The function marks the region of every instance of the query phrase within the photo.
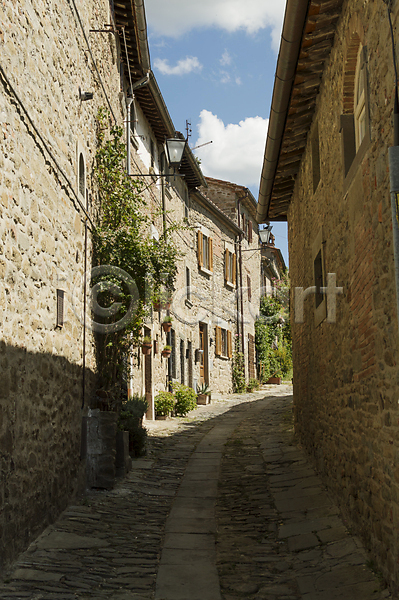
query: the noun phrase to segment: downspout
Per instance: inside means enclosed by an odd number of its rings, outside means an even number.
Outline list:
[[[240,288],[240,301],[241,323],[241,351],[244,356],[244,320],[243,297],[243,289],[242,266],[242,234],[239,235],[238,248],[239,252],[238,256],[239,264]],[[237,201],[238,221],[238,225],[240,229],[241,227],[240,201],[240,197],[238,195]]]
[[[241,324],[240,323],[240,304],[239,299],[238,286],[236,282],[237,287],[236,300],[236,313],[237,331],[238,339],[240,335]],[[238,260],[239,252],[239,237],[237,234],[235,242],[236,258],[236,279],[238,282],[239,264],[239,258]]]
[[[87,291],[87,279],[86,275],[87,267],[87,218],[85,218],[84,245],[84,271],[83,278],[84,276],[83,287],[83,349],[82,366],[83,370],[82,377],[82,403],[81,408],[83,411],[85,404],[85,392],[86,380],[85,376],[86,368],[86,307],[87,297],[86,299]]]
[[[394,35],[391,17],[390,2],[387,2],[388,8],[388,18],[390,27],[393,58],[393,63],[395,79],[395,93],[393,117],[393,123],[394,145],[388,149],[389,162],[390,182],[391,209],[392,215],[392,226],[394,253],[394,266],[396,290],[397,310],[398,328],[399,326],[399,112],[398,89],[397,71],[395,49]]]
[[[131,130],[131,110],[133,105],[133,120],[134,118],[134,102],[135,96],[134,92],[138,89],[148,84],[150,80],[150,71],[148,71],[145,76],[133,84],[131,91],[132,95],[129,99],[128,97],[126,103],[127,109],[126,132],[126,169],[127,175],[131,175],[130,159],[131,153],[131,142],[130,138]]]

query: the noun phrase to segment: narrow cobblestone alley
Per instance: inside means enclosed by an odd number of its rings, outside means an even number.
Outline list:
[[[379,579],[368,566],[368,558],[360,542],[347,531],[333,502],[301,450],[292,443],[290,386],[269,387],[261,393],[230,397],[194,411],[188,418],[150,423],[147,458],[135,460],[132,472],[111,491],[92,492],[77,505],[69,507],[55,524],[49,527],[14,564],[0,586],[0,599],[54,600],[91,599],[106,600],[306,600],[379,600],[390,597],[388,591],[381,589]]]

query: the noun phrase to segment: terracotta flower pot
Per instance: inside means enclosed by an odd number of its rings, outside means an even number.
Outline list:
[[[281,377],[277,377],[273,376],[274,377],[270,377],[266,383],[269,384],[275,384],[280,385],[281,383]]]
[[[172,325],[172,323],[170,322],[163,322],[162,325],[163,330],[167,333],[171,331]]]
[[[200,405],[205,405],[209,404],[210,399],[208,394],[198,394],[197,397],[197,404]]]
[[[142,346],[142,351],[143,355],[149,355],[151,354],[152,346],[152,342],[150,343],[143,343]]]
[[[171,354],[171,351],[169,351],[163,350],[161,353],[162,357],[167,358],[169,358]]]

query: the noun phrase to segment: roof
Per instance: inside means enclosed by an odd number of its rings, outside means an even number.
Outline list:
[[[287,0],[284,22],[275,78],[263,166],[262,170],[257,212],[257,219],[259,223],[269,220],[286,220],[289,205],[316,107],[316,99],[319,92],[324,66],[330,54],[336,30],[337,22],[341,14],[343,0]]]
[[[159,144],[163,144],[166,138],[175,137],[176,131],[155,77],[151,70],[150,58],[147,35],[147,27],[143,0],[114,0],[115,23],[120,35],[121,51],[121,59],[128,72],[128,64],[133,84],[150,71],[149,84],[135,91],[135,96],[147,120],[150,125]],[[193,187],[207,184],[197,162],[187,144],[179,172],[183,175],[188,186]]]
[[[251,191],[247,187],[224,180],[217,179],[209,177],[205,177],[207,184],[211,186],[214,183],[233,189],[236,193],[240,194],[240,198],[250,211],[255,219],[256,217],[257,202]]]
[[[195,196],[197,201],[198,201],[211,212],[219,219],[225,223],[228,227],[231,230],[237,235],[243,235],[244,233],[242,229],[238,227],[236,223],[229,217],[213,202],[203,194],[196,188],[193,192]]]

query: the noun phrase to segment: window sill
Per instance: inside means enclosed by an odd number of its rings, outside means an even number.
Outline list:
[[[221,355],[215,354],[215,358],[226,360],[230,360],[230,357],[223,355]]]
[[[213,274],[213,272],[202,266],[200,266],[199,269],[200,272],[204,274],[206,274],[210,276],[214,275]]]
[[[235,284],[233,284],[233,283],[229,281],[225,281],[226,288],[227,287],[231,289],[235,289]]]

